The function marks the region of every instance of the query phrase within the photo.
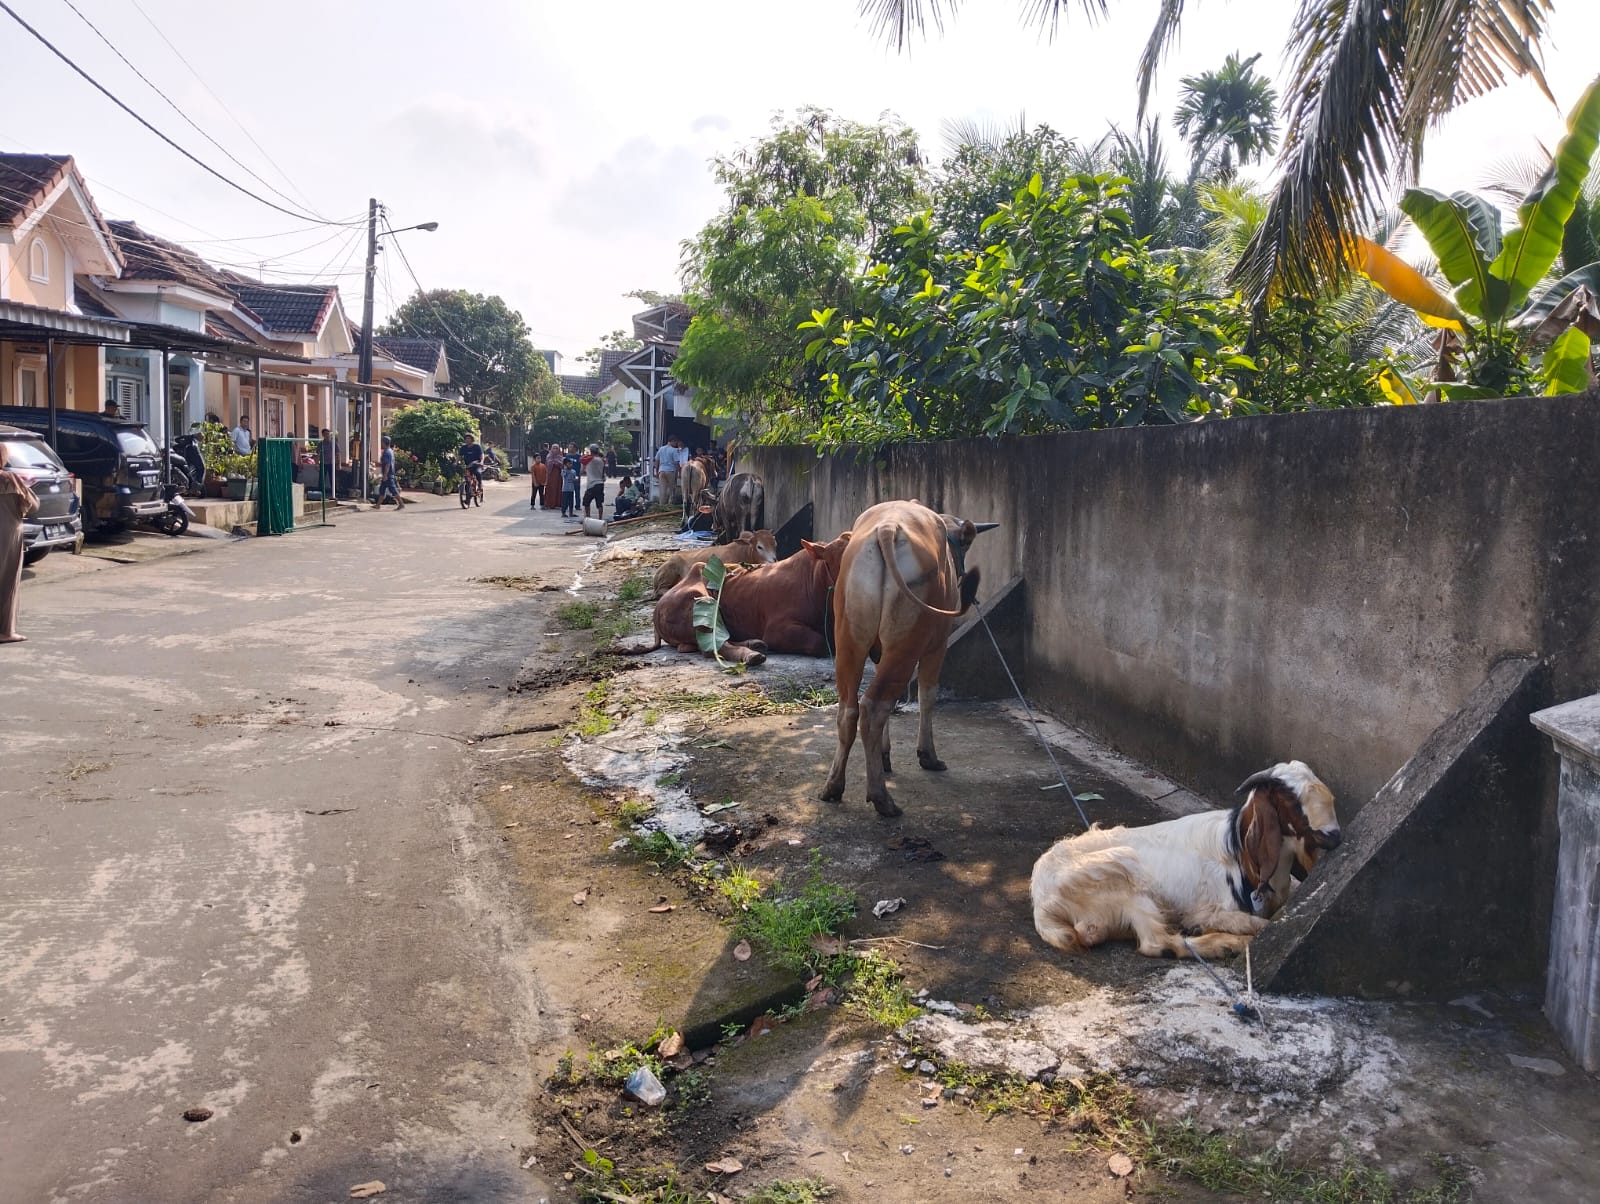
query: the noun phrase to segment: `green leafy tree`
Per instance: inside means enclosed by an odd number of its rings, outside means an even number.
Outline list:
[[[914,130],[890,117],[871,125],[836,118],[825,110],[808,107],[789,123],[777,118],[768,138],[714,162],[714,175],[727,194],[724,207],[683,250],[683,275],[694,316],[673,366],[674,377],[695,389],[701,411],[738,418],[757,431],[770,416],[786,412],[807,389],[810,376],[797,326],[812,310],[848,299],[856,270],[873,241],[910,213],[925,207],[926,174]]]
[[[1081,155],[1075,142],[1046,125],[1027,129],[1020,121],[1014,129],[971,121],[948,121],[944,129],[950,152],[939,170],[932,200],[933,220],[953,247],[973,248],[982,245],[982,223],[1000,206],[1006,203],[1037,174],[1052,193],[1081,170]]]
[[[606,446],[611,444],[611,428],[597,403],[565,393],[559,394],[542,402],[532,421],[528,435],[528,445],[535,446],[546,443],[575,444],[585,447],[594,442]]]
[[[584,354],[578,357],[578,362],[588,364],[591,375],[598,372],[601,356],[604,351],[631,351],[642,347],[643,341],[621,329],[616,329],[602,337],[599,344],[586,350]]]
[[[1454,108],[1501,85],[1509,75],[1528,75],[1549,96],[1538,53],[1555,0],[1407,0],[1406,4],[1368,0],[1300,0],[1291,26],[1287,51],[1293,64],[1285,94],[1285,124],[1278,176],[1266,216],[1237,269],[1237,277],[1254,303],[1264,303],[1272,292],[1311,293],[1348,273],[1350,240],[1382,215],[1389,177],[1414,172],[1421,160],[1424,134]],[[961,0],[858,0],[882,36],[901,50],[932,21],[937,29]],[[1186,7],[1183,0],[1163,0],[1138,70],[1141,116],[1157,69],[1178,32]],[[1110,12],[1114,0],[1041,0],[1023,7],[1045,31],[1054,33],[1066,8],[1081,7],[1092,17]]]
[[[420,401],[401,410],[387,424],[387,432],[398,447],[414,455],[421,461],[441,460],[479,434],[478,422],[469,411],[451,402]]]
[[[1182,78],[1179,103],[1173,121],[1190,146],[1192,163],[1191,180],[1214,174],[1227,181],[1233,177],[1237,167],[1257,162],[1274,151],[1276,139],[1276,93],[1269,80],[1256,74],[1253,66],[1261,57],[1259,53],[1243,60],[1230,53],[1220,69]]]
[[[464,402],[498,411],[501,417],[498,426],[522,420],[543,398],[553,395],[559,387],[532,342],[526,323],[502,298],[456,290],[433,290],[415,294],[397,309],[380,333],[435,338],[445,342],[452,384]]]
[[[894,255],[868,269],[851,315],[821,310],[804,326],[813,337],[807,351],[823,374],[822,416],[810,434],[817,443],[951,437],[1180,421],[1228,408],[1236,389],[1230,374],[1251,364],[1232,347],[1224,324],[1232,318],[1225,305],[1187,292],[1176,263],[1157,258],[1135,232],[1125,205],[1129,182],[1110,176],[1080,176],[1052,194],[1037,176],[983,224],[987,250],[945,250],[938,229],[921,215],[893,231]]]

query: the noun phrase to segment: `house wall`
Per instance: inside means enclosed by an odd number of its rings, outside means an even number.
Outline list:
[[[48,219],[44,219],[15,243],[6,245],[0,251],[10,257],[7,299],[19,303],[60,310],[69,310],[69,292],[71,279],[70,260],[64,243],[47,227]],[[48,281],[44,283],[33,280],[30,260],[32,246],[36,239],[43,244],[46,251]]]
[[[810,500],[817,539],[833,536],[876,500],[914,496],[944,511],[1003,524],[978,540],[969,558],[992,588],[1019,572],[1026,578],[1025,679],[1031,698],[1213,797],[1225,797],[1247,773],[1290,757],[1308,761],[1334,788],[1346,816],[1356,812],[1508,653],[1533,653],[1548,659],[1553,700],[1582,696],[1600,687],[1600,564],[1594,529],[1600,494],[1592,457],[1600,441],[1600,395],[1300,414],[1158,428],[901,446],[874,463],[791,448],[753,448],[740,459],[766,478],[766,522],[774,528]]]

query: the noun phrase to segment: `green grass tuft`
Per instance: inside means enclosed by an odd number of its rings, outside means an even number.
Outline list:
[[[855,915],[856,905],[853,892],[823,877],[821,853],[813,849],[804,883],[794,895],[777,898],[761,895],[748,902],[736,924],[737,931],[758,947],[778,966],[799,974],[814,974],[837,956],[820,952],[814,945],[814,938],[836,935],[845,922]]]
[[[804,1179],[776,1181],[765,1186],[745,1198],[746,1204],[814,1204],[833,1195],[836,1190],[822,1179]]]
[[[904,979],[899,965],[887,956],[874,949],[852,957],[852,977],[845,991],[844,1004],[848,1010],[887,1030],[897,1030],[918,1016],[921,1011]]]
[[[596,603],[587,601],[575,601],[562,605],[554,614],[559,625],[568,630],[588,630],[594,627],[600,609]]]
[[[653,591],[653,585],[649,578],[642,576],[633,576],[624,581],[619,588],[617,596],[618,602],[629,605],[637,603],[649,597]]]
[[[695,859],[692,849],[666,832],[652,831],[647,833],[631,832],[627,838],[629,852],[659,869],[669,871],[685,866]]]

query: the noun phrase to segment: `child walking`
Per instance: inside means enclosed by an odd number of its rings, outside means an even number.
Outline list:
[[[562,517],[576,517],[577,495],[579,476],[577,466],[569,460],[564,463],[562,474]]]

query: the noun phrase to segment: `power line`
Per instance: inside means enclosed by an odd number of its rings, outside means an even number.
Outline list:
[[[211,87],[157,23],[146,11],[137,0],[129,0],[133,6],[207,93],[228,116],[251,144],[310,208],[312,204],[307,196],[272,157],[222,99]]]
[[[81,67],[18,14],[6,0],[0,0],[0,11],[3,11],[77,74],[138,123],[197,166],[226,185],[266,206],[302,221],[320,222],[325,225],[340,225],[310,214],[287,208],[264,197],[225,175],[196,156],[135,111]]]
[[[393,241],[391,245],[395,247],[408,274],[417,288],[419,296],[438,319],[442,327],[455,338],[461,349],[487,367],[493,367],[492,362],[478,351],[467,344],[465,340],[452,326],[421,284],[394,231],[385,219],[385,224]]]
[[[235,164],[270,191],[293,205],[295,201],[239,159],[193,120],[158,86],[152,81],[77,7],[73,0],[62,0],[97,37],[143,82],[192,128]]]

